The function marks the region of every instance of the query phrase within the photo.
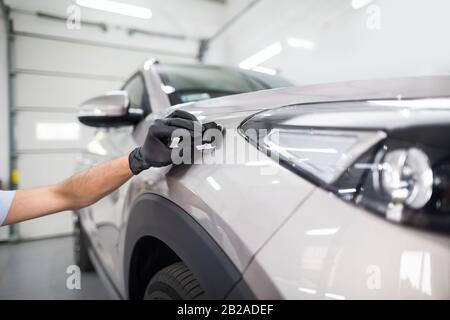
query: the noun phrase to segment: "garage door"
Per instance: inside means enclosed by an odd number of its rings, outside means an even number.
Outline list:
[[[13,60],[13,70],[12,74],[14,114],[13,125],[15,129],[16,161],[20,177],[19,188],[34,187],[58,182],[73,174],[76,161],[82,152],[86,143],[94,133],[94,129],[80,126],[76,118],[76,108],[83,100],[106,91],[119,88],[122,82],[149,57],[155,57],[162,61],[194,62],[194,58],[187,58],[185,54],[178,56],[174,54],[169,55],[145,49],[73,39],[35,33],[29,30],[16,30],[12,36]],[[65,212],[62,214],[50,216],[19,224],[15,229],[21,239],[35,238],[72,233],[71,212]]]

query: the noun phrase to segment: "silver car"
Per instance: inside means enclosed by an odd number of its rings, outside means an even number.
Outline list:
[[[89,125],[114,128],[107,131],[100,130],[88,146],[79,168],[128,153],[133,147],[142,143],[152,122],[176,108],[191,112],[203,123],[214,122],[223,127],[222,140],[209,150],[203,150],[203,163],[149,169],[135,177],[116,192],[76,215],[78,263],[87,268],[91,261],[117,297],[133,299],[398,299],[450,299],[450,147],[448,138],[450,130],[450,77],[421,77],[415,78],[351,82],[267,90],[198,101],[205,92],[188,92],[196,97],[182,98],[183,92],[173,103],[181,103],[167,110],[168,103],[162,107],[163,94],[155,91],[158,86],[167,90],[168,82],[146,87],[153,112],[140,114],[134,108],[145,104],[130,97],[131,93],[117,92],[89,101],[81,108],[80,121]],[[141,72],[145,80],[155,65]]]

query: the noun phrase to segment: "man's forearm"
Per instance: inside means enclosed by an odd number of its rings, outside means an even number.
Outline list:
[[[8,206],[6,219],[2,224],[10,224],[66,210],[74,210],[91,205],[119,187],[134,175],[151,167],[162,167],[172,164],[172,149],[167,145],[174,133],[181,128],[187,130],[194,136],[197,127],[201,133],[203,129],[199,121],[191,114],[180,110],[176,110],[164,119],[157,119],[154,124],[150,126],[144,144],[131,152],[129,156],[122,157],[91,168],[75,175],[62,183],[47,187],[24,190],[18,190],[15,194],[13,201],[8,197]],[[3,218],[5,210],[1,212]]]
[[[5,220],[4,224],[10,224],[66,210],[75,210],[92,204],[119,187],[132,177],[132,173],[129,167],[128,155],[123,157],[113,160],[78,173],[62,183],[47,187],[21,190],[17,191],[8,215]]]
[[[94,203],[119,187],[131,178],[133,175],[129,167],[128,156],[126,156],[98,165],[86,170],[55,186],[55,191],[64,202],[65,210],[69,209],[74,210],[88,206]]]

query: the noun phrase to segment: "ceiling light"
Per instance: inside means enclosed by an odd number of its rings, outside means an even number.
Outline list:
[[[282,45],[278,42],[277,42],[273,44],[260,51],[244,60],[239,64],[239,67],[247,70],[252,69],[260,64],[281,53],[282,49]]]
[[[106,0],[76,0],[77,5],[85,7],[109,12],[119,14],[145,19],[150,19],[152,16],[152,12],[150,9],[143,7],[114,1]]]
[[[262,73],[270,75],[276,75],[277,73],[278,72],[274,69],[266,67],[258,66],[256,66],[251,69],[251,70]]]
[[[291,37],[288,37],[286,41],[288,45],[295,48],[299,48],[307,50],[311,50],[314,49],[315,45],[315,43],[309,40]]]

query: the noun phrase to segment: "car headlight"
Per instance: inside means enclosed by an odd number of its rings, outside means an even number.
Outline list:
[[[319,186],[334,193],[341,198],[383,216],[392,221],[426,228],[450,231],[450,151],[447,145],[440,147],[433,136],[431,127],[412,128],[417,138],[417,130],[423,130],[422,139],[408,139],[408,130],[391,131],[373,129],[331,128],[317,126],[309,127],[302,117],[305,113],[304,107],[290,106],[256,114],[245,121],[240,127],[241,134],[251,143],[284,166]]]
[[[382,191],[386,193],[390,198],[392,203],[398,203],[405,204],[414,209],[421,209],[430,199],[432,194],[433,180],[433,172],[430,166],[428,157],[422,150],[415,148],[401,149],[387,152],[384,156],[384,152],[380,151],[381,162],[377,165],[382,170],[374,170],[374,184],[381,187]],[[378,181],[378,175],[380,180]]]
[[[385,137],[385,133],[378,131],[371,132],[355,131],[342,131],[311,129],[289,128],[284,127],[280,128],[274,128],[263,137],[261,147],[266,151],[271,153],[272,157],[280,156],[280,160],[289,164],[292,168],[300,173],[308,174],[316,178],[317,182],[328,184],[333,183],[360,155],[365,150],[380,141]]]

